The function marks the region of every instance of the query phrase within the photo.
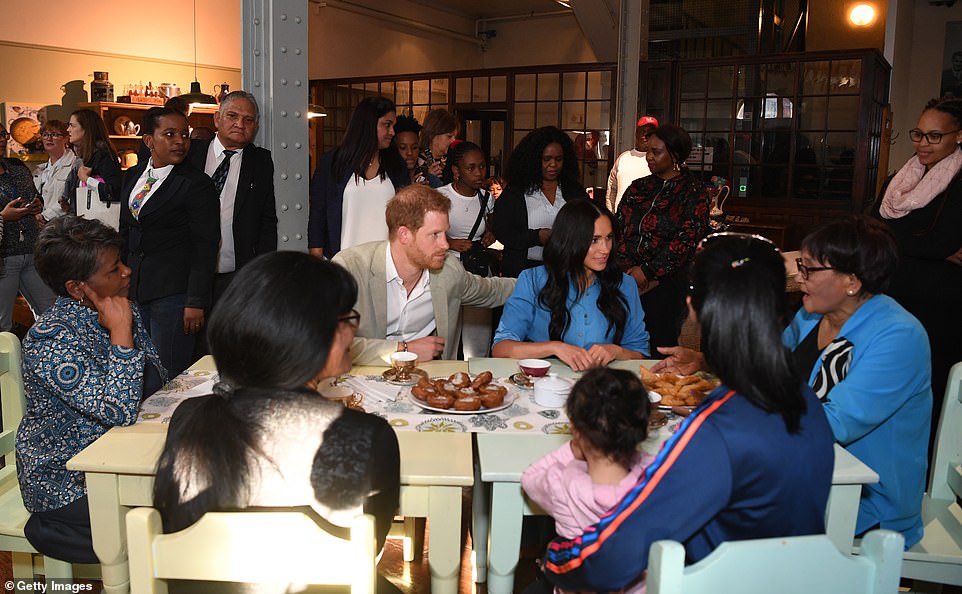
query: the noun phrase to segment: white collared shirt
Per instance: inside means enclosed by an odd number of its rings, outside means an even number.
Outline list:
[[[158,168],[154,168],[152,158],[148,162],[147,166],[134,186],[128,198],[128,205],[130,205],[146,183],[149,175],[156,179],[146,196],[141,201],[140,212],[145,207],[149,199],[156,193],[172,170],[174,166],[173,164]]]
[[[217,272],[222,273],[233,272],[236,268],[234,241],[232,229],[234,208],[240,173],[243,149],[231,149],[237,152],[232,155],[227,177],[219,197],[221,206],[220,213],[221,242],[219,250]],[[223,151],[226,149],[216,135],[210,143],[205,164],[205,173],[211,177],[224,159]]]
[[[388,201],[395,195],[395,188],[390,178],[385,175],[383,180],[378,174],[370,181],[352,174],[344,189],[342,203],[342,213],[341,250],[372,241],[380,241],[388,239],[388,230],[384,214]]]
[[[539,188],[533,192],[525,194],[525,200],[528,217],[528,229],[551,229],[558,213],[566,203],[559,185],[556,191],[556,197],[553,206],[548,200],[543,191]],[[535,246],[528,249],[527,256],[529,260],[543,261],[543,246]]]
[[[428,270],[423,270],[421,275],[410,294],[406,290],[394,264],[390,242],[386,250],[387,313],[386,340],[410,341],[431,335],[437,329],[429,280],[430,276]]]

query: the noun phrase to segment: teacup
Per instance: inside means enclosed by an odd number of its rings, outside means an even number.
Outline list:
[[[523,359],[518,362],[520,368],[524,374],[530,378],[544,377],[548,372],[551,366],[549,361],[538,359]]]
[[[410,379],[410,374],[416,366],[418,358],[416,353],[405,351],[400,352],[391,353],[391,361],[393,366],[396,371],[396,379],[400,381],[406,381]]]

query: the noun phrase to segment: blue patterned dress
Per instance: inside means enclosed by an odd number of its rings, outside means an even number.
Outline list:
[[[66,462],[114,426],[132,425],[135,421],[144,390],[145,365],[150,362],[165,382],[166,374],[144,326],[139,308],[132,303],[135,347],[131,348],[111,345],[108,331],[98,323],[98,312],[62,295],[34,324],[24,340],[22,368],[26,398],[26,411],[17,433],[16,456],[18,477],[26,509],[33,513],[57,510],[87,495],[83,472],[66,470]]]

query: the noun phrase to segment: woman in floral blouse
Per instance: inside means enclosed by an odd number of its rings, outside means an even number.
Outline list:
[[[617,251],[617,260],[622,269],[637,282],[646,319],[645,323],[650,335],[652,357],[656,354],[656,348],[676,345],[684,315],[687,284],[687,268],[697,244],[708,231],[708,196],[702,184],[693,176],[684,163],[690,153],[692,145],[689,135],[680,127],[668,124],[655,129],[649,137],[649,150],[646,157],[652,175],[634,180],[624,194],[618,208],[617,219],[622,231]]]

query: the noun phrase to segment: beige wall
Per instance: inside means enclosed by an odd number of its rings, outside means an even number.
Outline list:
[[[170,82],[179,85],[186,93],[193,78],[192,0],[164,0],[164,10],[148,10],[150,29],[143,28],[145,16],[136,16],[129,3],[118,0],[95,0],[93,10],[85,4],[84,14],[97,13],[97,19],[82,19],[75,0],[45,0],[43,14],[60,16],[38,20],[36,5],[26,2],[4,4],[4,26],[0,31],[0,61],[3,65],[3,74],[0,78],[0,102],[39,103],[62,107],[50,117],[61,117],[88,97],[93,70],[108,71],[116,93],[121,94],[125,83]],[[226,82],[233,88],[240,87],[240,2],[200,0],[197,5],[199,79],[205,91],[212,92],[214,84]],[[82,24],[68,25],[72,17]]]
[[[595,62],[595,57],[573,15],[531,18],[526,20],[490,23],[483,28],[497,30],[497,36],[489,40],[485,51],[469,41],[415,28],[399,20],[384,20],[343,10],[332,3],[326,6],[310,5],[310,78],[317,79],[370,76],[546,64]],[[391,1],[372,0],[363,3],[370,8],[424,22],[471,38],[475,38],[474,21],[401,0]]]

